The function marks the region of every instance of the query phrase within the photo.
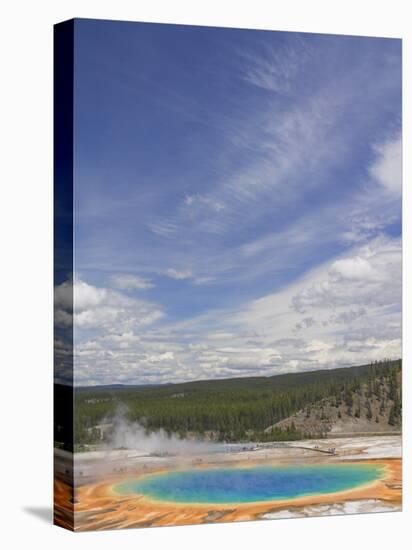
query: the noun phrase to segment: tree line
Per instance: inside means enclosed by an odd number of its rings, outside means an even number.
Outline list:
[[[365,366],[280,375],[267,378],[262,377],[192,382],[165,386],[143,387],[100,388],[96,390],[81,387],[75,394],[74,428],[75,446],[97,443],[102,435],[98,427],[101,423],[110,423],[120,404],[125,404],[129,421],[141,423],[149,433],[160,429],[185,437],[192,435],[224,441],[281,440],[299,439],[306,436],[291,427],[286,430],[274,430],[270,433],[265,432],[266,428],[325,398],[333,398],[338,402],[343,401],[352,412],[354,394],[362,384],[366,384],[371,394],[378,395],[383,379],[389,387],[389,397],[392,404],[389,423],[398,426],[401,416],[401,386],[400,382],[401,360],[391,361],[383,360]]]

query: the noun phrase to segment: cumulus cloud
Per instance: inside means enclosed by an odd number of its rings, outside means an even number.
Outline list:
[[[353,322],[361,317],[367,313],[366,309],[363,307],[359,307],[361,308],[352,309],[345,311],[339,312],[341,313],[331,315],[328,320],[325,324],[348,324]]]
[[[307,328],[309,328],[315,325],[316,324],[316,320],[312,317],[304,317],[300,322],[296,323],[294,330],[294,331],[298,331]]]
[[[110,329],[117,330],[126,330],[150,324],[164,316],[160,307],[156,304],[146,301],[130,297],[116,290],[98,287],[89,284],[79,278],[75,278],[74,282],[66,281],[55,288],[55,321],[57,325],[66,325],[71,319],[73,314],[75,328],[106,330]]]
[[[335,261],[332,265],[329,272],[332,277],[336,277],[338,279],[342,279],[358,281],[367,281],[375,279],[377,275],[374,271],[370,263],[364,258],[358,256],[354,257],[350,257]]]
[[[358,249],[357,254],[349,256],[335,261],[323,276],[306,285],[292,297],[291,306],[296,312],[303,313],[312,308],[323,308],[344,307],[356,304],[372,307],[387,304],[400,306],[401,282],[401,249],[400,240],[379,238]]]
[[[359,364],[384,357],[398,357],[401,352],[401,253],[400,240],[381,237],[360,246],[308,273],[300,280],[279,291],[245,303],[239,308],[217,310],[183,321],[169,324],[166,316],[160,325],[134,323],[142,303],[134,301],[132,306],[128,296],[117,297],[117,292],[106,288],[104,293],[83,287],[81,306],[93,311],[112,306],[115,301],[119,307],[127,309],[133,322],[119,323],[119,317],[104,323],[95,339],[78,339],[76,346],[76,383],[93,383],[93,376],[101,383],[163,383],[197,379],[224,378],[237,376],[268,375],[285,372]],[[299,338],[294,336],[298,330]]]
[[[384,357],[399,357],[401,352],[401,245],[399,239],[379,237],[308,273],[300,280],[279,292],[254,300],[233,313],[231,328],[255,330],[254,340],[264,347],[274,342],[281,354],[280,366],[276,371],[281,372],[292,360],[296,369],[330,368],[335,366],[357,364]],[[291,338],[292,333],[299,331],[300,339]],[[231,316],[225,315],[227,324]],[[375,346],[368,345],[372,340]]]

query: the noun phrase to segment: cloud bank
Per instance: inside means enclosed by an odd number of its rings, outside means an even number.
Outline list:
[[[114,22],[110,41],[97,34],[81,37],[85,55],[79,55],[79,102],[83,107],[76,120],[76,202],[74,307],[75,375],[76,384],[138,383],[164,383],[198,379],[272,374],[357,364],[385,357],[401,356],[401,41],[386,39],[208,29],[209,47],[197,32],[180,33],[172,65],[164,36],[169,28],[159,26],[148,36],[141,28],[138,42],[131,28],[116,35]],[[71,282],[56,287],[56,323],[63,329],[71,324]],[[145,41],[150,60],[135,67]]]

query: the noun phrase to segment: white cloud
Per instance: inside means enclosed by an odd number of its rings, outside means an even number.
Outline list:
[[[87,372],[98,373],[98,381],[105,383],[116,381],[153,383],[239,376],[268,375],[285,372],[359,364],[372,360],[401,356],[401,310],[400,306],[401,276],[400,268],[401,256],[400,240],[380,237],[345,254],[308,273],[300,280],[278,292],[251,301],[236,309],[215,310],[201,316],[168,325],[166,319],[159,328],[149,324],[120,331],[117,321],[108,324],[98,341],[99,347],[95,349],[86,342],[77,342],[76,369],[78,382],[87,381]],[[299,338],[293,337],[298,324]]]
[[[245,81],[257,87],[271,92],[283,94],[290,91],[292,82],[302,67],[309,57],[309,42],[299,38],[294,41],[294,47],[277,45],[275,49],[268,47],[263,51],[256,55],[252,55],[248,52],[244,51],[240,52],[241,59],[246,61],[246,66],[242,76]]]
[[[153,222],[148,223],[148,228],[155,234],[161,237],[166,238],[170,238],[174,237],[178,230],[178,226],[175,221],[166,219],[164,217],[160,220]]]
[[[165,274],[169,277],[173,279],[180,280],[189,279],[193,277],[193,273],[189,270],[179,270],[172,268],[170,268],[165,271]]]
[[[99,288],[88,284],[76,277],[73,287],[73,296],[74,312],[82,312],[93,309],[106,303],[112,301],[114,296],[110,296],[109,291],[104,288]]]
[[[174,360],[174,353],[172,352],[165,352],[160,354],[152,355],[146,358],[149,363],[159,363],[166,362],[172,360]]]
[[[362,58],[331,78],[313,78],[312,67],[319,69],[322,57],[311,55],[303,41],[295,50],[284,47],[243,56],[238,65],[245,90],[259,99],[247,108],[247,102],[233,105],[236,116],[219,116],[219,151],[214,155],[202,154],[204,164],[195,161],[195,172],[189,173],[176,196],[147,194],[142,210],[127,221],[150,228],[150,235],[140,232],[132,248],[119,236],[130,233],[129,222],[123,234],[108,228],[103,253],[100,246],[79,247],[92,268],[119,265],[116,269],[133,272],[137,249],[148,271],[190,285],[215,283],[220,293],[226,284],[239,289],[235,307],[212,311],[205,305],[206,314],[170,324],[160,307],[117,291],[147,289],[151,282],[140,278],[112,279],[113,289],[98,288],[83,282],[76,291],[77,350],[76,369],[82,380],[160,382],[250,374],[272,374],[292,369],[301,370],[355,363],[400,354],[401,253],[399,240],[374,237],[399,220],[401,138],[375,145],[373,165],[351,170],[354,163],[361,163],[364,151],[370,146],[371,128],[378,128],[377,107],[392,97],[399,84],[381,66],[373,79]],[[57,289],[61,305],[55,316],[63,324],[70,324],[70,288]],[[285,283],[331,251],[344,248],[346,252],[281,288]],[[334,49],[323,58],[328,64],[340,52]],[[103,242],[99,223],[95,245]],[[185,183],[195,176],[189,195]],[[262,288],[282,289],[262,295]],[[300,94],[305,83],[309,84],[308,93]],[[245,295],[257,298],[245,303]],[[96,348],[90,343],[92,329]],[[163,316],[162,324],[153,324]]]
[[[366,309],[363,307],[355,308],[343,311],[337,314],[333,314],[329,317],[328,321],[325,321],[325,326],[328,324],[348,324],[353,322],[359,318],[367,313]]]
[[[401,193],[402,181],[402,148],[401,137],[397,138],[375,146],[375,150],[377,157],[374,163],[370,168],[370,174],[379,184],[389,192],[397,195]]]
[[[198,209],[203,208],[209,209],[215,212],[219,212],[225,209],[225,205],[217,200],[212,199],[212,198],[205,195],[196,194],[192,195],[186,195],[184,200],[184,204],[189,207]]]
[[[377,275],[367,260],[361,257],[357,256],[335,261],[332,265],[329,272],[331,276],[339,279],[356,280],[367,281],[375,279]]]
[[[56,287],[55,292],[55,313],[56,325],[67,326],[71,324],[74,310],[74,323],[75,329],[94,329],[101,331],[113,330],[114,332],[132,330],[137,327],[151,324],[164,316],[160,307],[156,304],[127,296],[116,290],[105,288],[100,288],[89,284],[79,278],[75,278],[74,283],[67,281]]]
[[[56,308],[55,307],[54,316],[54,322],[57,327],[64,328],[69,328],[73,326],[73,315],[69,312],[62,309]]]
[[[73,306],[73,281],[66,281],[61,284],[55,287],[54,292],[54,297],[56,309],[70,310]]]
[[[340,165],[352,146],[352,141],[343,139],[337,128],[342,119],[353,107],[354,92],[351,81],[350,86],[340,87],[333,83],[318,89],[314,94],[300,98],[289,108],[281,109],[274,99],[265,101],[257,112],[246,113],[241,123],[242,143],[236,147],[236,156],[243,161],[232,163],[233,148],[229,147],[226,155],[221,153],[228,161],[221,163],[216,179],[210,182],[207,192],[186,195],[179,205],[167,218],[163,216],[157,220],[148,222],[151,230],[162,236],[182,240],[189,233],[196,236],[215,235],[225,235],[244,227],[249,227],[273,212],[288,207],[301,195],[303,182],[306,192],[315,189],[330,171]],[[294,62],[285,62],[285,56],[272,52],[260,64],[255,58],[250,59],[244,77],[254,85],[271,89],[277,87],[278,76],[272,72],[282,70],[280,80],[285,83],[284,72],[291,72],[292,65],[306,48],[299,48],[299,56],[292,50],[287,54]],[[229,142],[238,139],[239,129],[236,125],[226,129],[224,138]],[[302,181],[302,170],[305,174],[309,168],[311,176]],[[280,70],[281,60],[285,63]]]
[[[127,274],[118,274],[111,277],[111,281],[113,286],[121,290],[143,290],[153,288],[154,286],[153,282],[147,279],[133,275]]]
[[[357,306],[380,306],[386,304],[396,305],[400,306],[401,280],[401,247],[399,239],[389,239],[381,237],[359,248],[350,255],[335,261],[321,277],[316,277],[311,283],[306,285],[293,296],[291,302],[293,309],[297,312],[303,313],[314,308],[331,308]]]
[[[401,331],[401,249],[400,240],[380,237],[347,253],[342,257],[329,262],[307,274],[300,280],[279,292],[252,301],[234,312],[214,312],[211,318],[224,320],[216,323],[215,330],[226,330],[237,337],[228,337],[228,341],[241,343],[245,341],[245,331],[254,332],[252,349],[268,349],[273,342],[279,346],[279,360],[273,362],[275,372],[281,372],[291,366],[299,370],[319,368],[329,368],[340,365],[351,365],[385,357],[398,357],[401,353],[400,337]],[[290,337],[298,330],[300,339]],[[207,322],[203,319],[201,324],[206,326]],[[255,365],[259,355],[255,354]],[[196,326],[196,322],[192,321],[191,326]]]

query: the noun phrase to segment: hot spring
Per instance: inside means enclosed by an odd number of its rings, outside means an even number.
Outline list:
[[[287,500],[307,496],[327,494],[353,489],[380,479],[383,474],[383,466],[373,464],[336,464],[334,465],[273,466],[259,466],[244,468],[217,468],[184,470],[148,475],[138,479],[125,481],[114,486],[114,490],[120,495],[138,494],[154,500],[179,503],[204,504],[215,504],[255,503],[264,501]]]

